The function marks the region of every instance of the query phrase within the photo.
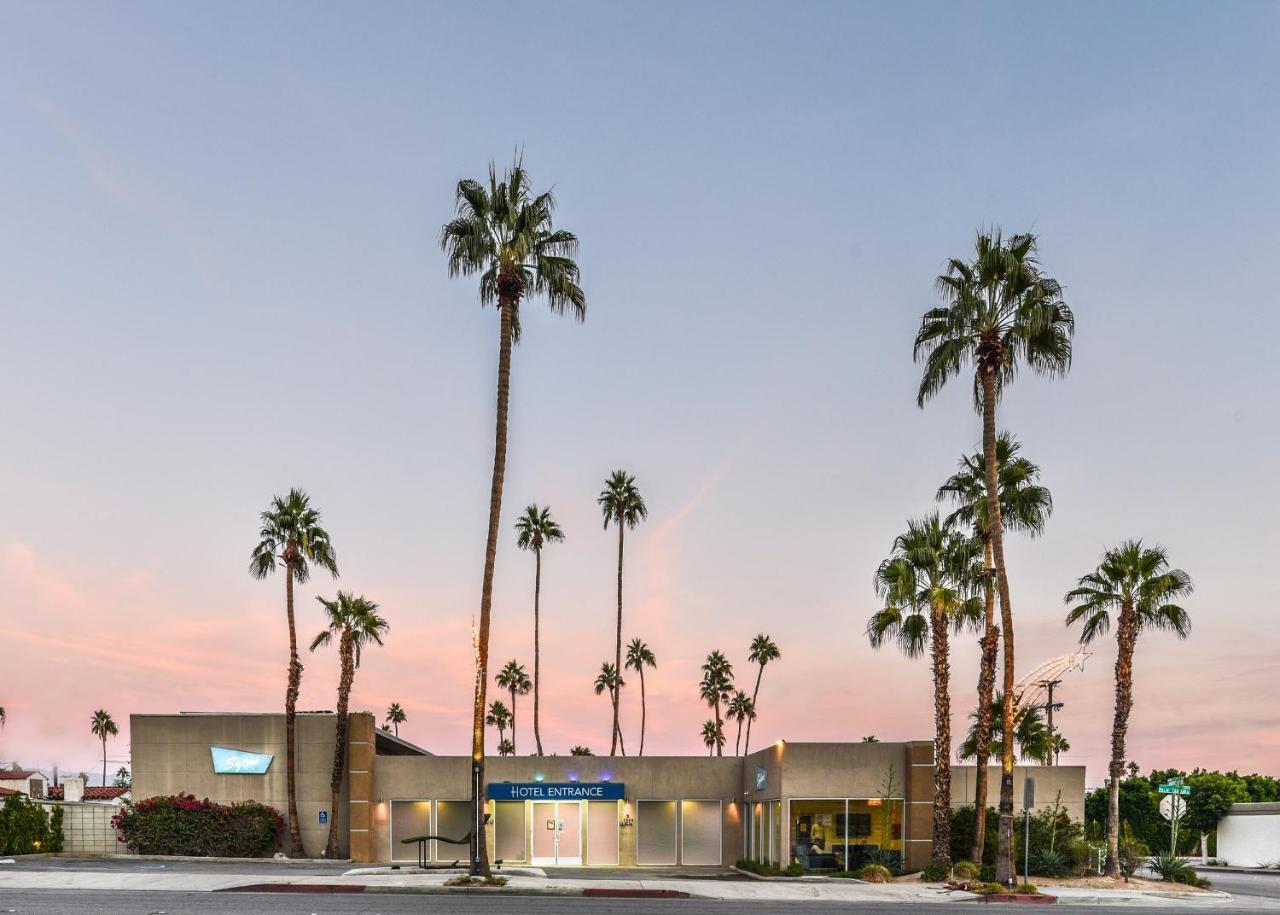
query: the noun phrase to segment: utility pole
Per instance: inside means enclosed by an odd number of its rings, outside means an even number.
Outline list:
[[[1053,723],[1053,712],[1063,708],[1063,702],[1054,702],[1054,689],[1063,682],[1059,679],[1053,679],[1039,682],[1037,685],[1047,690],[1046,700],[1042,707],[1046,714],[1046,723],[1051,739],[1056,736]],[[1056,765],[1058,754],[1056,742],[1052,750],[1052,755],[1047,757],[1045,761],[1046,766]]]

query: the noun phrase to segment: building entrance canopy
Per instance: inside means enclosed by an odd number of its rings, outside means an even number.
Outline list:
[[[578,801],[589,800],[622,800],[625,796],[625,785],[621,783],[607,782],[583,784],[574,782],[562,783],[530,782],[532,783],[504,782],[489,784],[487,790],[488,800]]]

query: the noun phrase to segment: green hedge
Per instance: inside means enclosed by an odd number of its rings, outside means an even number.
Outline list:
[[[54,805],[51,812],[43,805],[32,801],[24,795],[16,794],[8,797],[0,807],[0,855],[28,854],[47,852],[53,853],[60,852],[63,846],[62,820],[64,815],[60,805]]]
[[[143,854],[222,857],[258,857],[272,851],[284,828],[284,820],[275,809],[254,801],[241,802],[228,806],[196,799],[192,794],[149,798],[126,806],[111,821],[130,850]]]

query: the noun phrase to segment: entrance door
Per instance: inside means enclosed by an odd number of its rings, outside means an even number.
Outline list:
[[[546,866],[580,866],[582,862],[581,843],[581,802],[541,802],[532,803],[532,864]]]

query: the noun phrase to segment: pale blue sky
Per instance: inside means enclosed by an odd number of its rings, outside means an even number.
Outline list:
[[[587,686],[612,644],[612,537],[601,532],[593,496],[615,466],[634,471],[654,513],[631,549],[628,635],[644,635],[660,653],[650,745],[677,753],[699,748],[695,665],[710,648],[724,647],[743,669],[750,635],[770,630],[785,651],[761,701],[763,740],[931,734],[926,667],[865,646],[871,572],[907,516],[929,509],[933,491],[979,434],[964,383],[918,411],[910,339],[945,257],[968,254],[977,226],[1040,232],[1044,265],[1065,284],[1079,324],[1076,365],[1066,382],[1018,381],[1003,410],[1058,499],[1047,537],[1010,550],[1025,665],[1068,650],[1060,596],[1108,544],[1133,535],[1161,540],[1197,581],[1194,642],[1142,645],[1133,756],[1145,765],[1280,766],[1269,701],[1280,640],[1273,632],[1277,423],[1275,262],[1280,246],[1280,6],[1273,4],[644,4],[126,4],[0,3],[0,356],[5,382],[0,477],[0,628],[15,628],[19,677],[0,679],[11,721],[0,756],[92,761],[88,711],[109,701],[116,712],[277,705],[284,667],[279,583],[256,584],[243,572],[257,514],[274,492],[300,484],[326,513],[348,586],[382,601],[395,628],[387,650],[366,662],[356,700],[409,706],[412,738],[444,752],[465,747],[467,626],[478,599],[491,449],[496,326],[468,281],[449,281],[435,241],[457,181],[522,148],[535,184],[556,186],[561,224],[579,233],[589,320],[578,327],[530,303],[516,363],[504,533],[528,500],[550,501],[570,536],[548,556],[548,691],[555,744],[600,743],[607,715]],[[1068,690],[1062,725],[1080,760],[1100,779],[1110,713],[1107,646]],[[506,536],[499,559],[496,654],[528,660],[530,562]],[[955,665],[957,720],[971,705],[974,651],[962,644]],[[332,705],[328,659],[309,663],[303,704]],[[182,669],[136,667],[137,655],[182,659]],[[1195,683],[1180,712],[1155,700]]]

